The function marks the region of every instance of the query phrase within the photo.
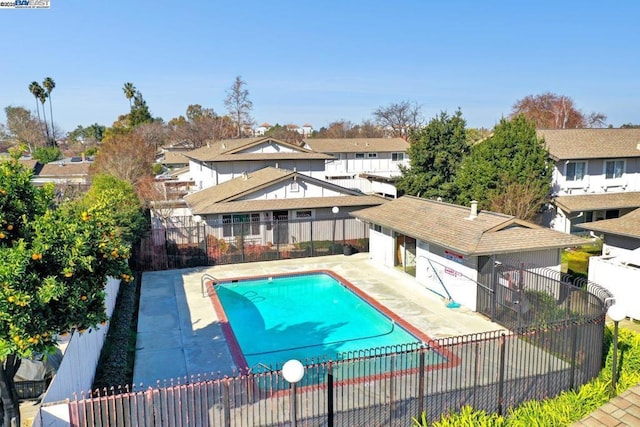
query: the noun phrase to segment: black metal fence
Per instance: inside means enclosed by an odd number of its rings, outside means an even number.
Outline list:
[[[477,311],[512,330],[535,325],[544,325],[562,322],[579,322],[599,315],[605,311],[605,303],[612,295],[605,289],[585,279],[577,278],[563,272],[515,261],[507,263],[497,262],[487,263],[479,270],[477,288]]]
[[[207,376],[172,381],[149,389],[114,392],[81,396],[70,402],[71,426],[107,425],[112,426],[146,425],[151,426],[184,425],[213,426],[410,426],[413,418],[425,411],[430,423],[449,411],[456,411],[466,404],[476,409],[501,414],[527,400],[546,398],[588,382],[598,374],[601,365],[604,313],[593,316],[584,316],[580,322],[563,322],[507,333],[500,331],[434,340],[424,343],[377,349],[342,355],[334,360],[306,360],[304,379],[294,388],[283,379],[279,366],[265,368],[263,372],[240,373],[232,377]]]
[[[369,237],[369,230],[368,226],[352,217],[343,217],[315,219],[281,220],[275,219],[269,222],[189,223],[179,227],[159,228],[153,229],[136,245],[131,262],[134,270],[147,271],[228,264],[340,254],[368,251]]]

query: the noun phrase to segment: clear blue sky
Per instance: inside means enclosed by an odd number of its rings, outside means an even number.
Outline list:
[[[53,93],[54,119],[66,132],[95,122],[109,126],[130,107],[121,87],[130,80],[141,91],[153,115],[168,120],[184,113],[188,104],[200,104],[224,115],[224,94],[239,74],[246,82],[254,108],[251,114],[257,122],[311,124],[317,129],[341,118],[356,123],[371,118],[374,109],[405,100],[419,103],[427,120],[443,110],[452,114],[459,106],[470,127],[493,127],[503,115],[508,115],[515,101],[527,95],[549,91],[571,97],[583,112],[602,112],[608,116],[607,122],[617,127],[626,122],[640,123],[640,25],[640,1],[471,1],[387,0],[261,1],[195,0],[190,1],[52,0],[49,10],[0,10],[0,107],[23,106],[35,110],[35,101],[28,90],[29,82],[51,76],[57,85]],[[6,121],[2,110],[0,122]]]

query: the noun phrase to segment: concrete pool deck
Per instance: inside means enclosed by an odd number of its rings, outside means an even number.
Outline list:
[[[447,308],[446,301],[420,285],[413,277],[400,271],[380,266],[369,259],[368,252],[347,256],[341,255],[205,267],[144,273],[142,277],[134,375],[133,383],[137,386],[151,387],[164,380],[189,378],[204,374],[213,375],[233,375],[236,367],[210,299],[201,293],[201,277],[206,273],[222,281],[226,279],[315,270],[329,270],[341,276],[384,306],[404,319],[431,338],[442,338],[504,329],[499,325],[489,321],[484,316],[464,308]]]

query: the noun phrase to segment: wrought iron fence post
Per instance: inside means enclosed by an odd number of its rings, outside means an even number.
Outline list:
[[[506,343],[506,334],[502,332],[500,340],[500,346],[499,369],[498,397],[498,415],[503,415],[504,389],[505,363]]]
[[[279,219],[276,217],[272,219],[274,219],[275,227],[275,238],[277,255],[277,259],[281,259],[280,250],[280,242],[279,233],[280,229],[279,224]]]
[[[390,385],[389,389],[390,403],[390,410],[392,414],[395,410],[394,402],[395,400],[394,396],[395,370],[395,355],[391,353],[390,358]]]
[[[334,423],[334,403],[333,380],[334,382],[332,367],[332,363],[330,360],[328,363],[327,386],[327,427],[333,427]]]
[[[223,407],[224,419],[224,423],[225,427],[230,427],[231,425],[230,397],[229,386],[229,381],[227,378],[223,383],[223,401],[222,403]]]
[[[491,289],[492,291],[490,296],[491,298],[491,321],[495,321],[496,315],[497,291],[496,293],[498,281],[496,270],[496,262],[492,256],[491,260],[492,266],[492,278]]]
[[[577,350],[578,325],[573,321],[570,330],[572,334],[571,353],[571,359],[570,357],[572,368],[571,370],[570,387],[572,391],[575,387],[575,372],[577,368],[576,356]]]
[[[419,408],[418,414],[419,416],[423,413],[424,409],[424,381],[425,373],[424,375],[425,369],[425,356],[426,350],[423,346],[419,353],[419,372],[418,381],[419,379],[418,390]]]

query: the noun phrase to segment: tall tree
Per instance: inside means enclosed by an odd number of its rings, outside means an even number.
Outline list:
[[[40,110],[40,105],[39,103],[44,92],[43,88],[42,88],[38,82],[34,81],[29,84],[29,90],[34,97],[36,101],[36,108],[38,119],[38,121],[41,125]],[[44,133],[44,129],[41,129],[46,141],[48,141],[47,135]]]
[[[153,118],[151,114],[147,104],[142,95],[140,91],[136,91],[136,92],[133,98],[133,103],[131,107],[129,115],[128,120],[129,127],[134,128],[144,123],[149,123],[153,122]]]
[[[43,82],[43,87],[45,91],[46,89],[47,96],[49,100],[50,111],[51,129],[51,138],[52,136],[51,144],[52,146],[56,145],[55,138],[55,130],[53,118],[52,106],[51,91],[55,88],[55,84],[54,80],[50,77],[46,77]]]
[[[397,188],[407,194],[431,198],[441,197],[446,200],[452,200],[455,194],[453,184],[457,168],[469,151],[466,132],[466,122],[463,118],[460,109],[451,117],[445,112],[434,118],[423,128],[412,132],[409,136],[410,145],[408,151],[410,162],[410,168],[401,167],[402,174],[397,183]]]
[[[155,160],[155,155],[156,151],[153,145],[149,144],[136,132],[127,131],[125,132],[118,132],[108,135],[104,140],[97,154],[91,170],[92,175],[99,174],[107,174],[129,183],[135,186],[143,177],[152,175],[152,166]]]
[[[339,139],[348,137],[354,127],[353,123],[345,119],[341,119],[336,121],[332,122],[326,127],[321,127],[320,129],[314,136],[318,138]]]
[[[48,122],[47,121],[45,105],[48,95],[46,91],[42,88],[40,88],[39,93],[39,99],[42,105],[43,118],[43,122],[45,130],[47,143],[49,146],[51,143],[51,138],[49,130]]]
[[[126,97],[130,103],[130,108],[133,106],[132,101],[137,91],[137,90],[134,85],[130,82],[126,82],[123,87],[123,91]]]
[[[456,176],[455,185],[459,193],[456,201],[461,204],[467,204],[472,200],[478,201],[480,208],[495,210],[527,220],[535,219],[536,214],[546,201],[550,190],[551,182],[552,164],[543,141],[538,139],[533,121],[529,120],[523,115],[518,115],[509,120],[502,118],[491,136],[473,146],[469,155],[463,161]]]
[[[3,426],[21,425],[17,395],[13,379],[22,359],[38,355],[45,356],[55,349],[58,334],[74,330],[80,332],[106,321],[104,287],[108,275],[128,280],[130,276],[127,261],[132,241],[125,238],[122,229],[140,221],[131,216],[123,217],[123,211],[112,206],[120,206],[121,199],[101,198],[100,203],[77,202],[64,204],[55,209],[49,209],[53,195],[52,187],[37,189],[30,183],[31,173],[14,160],[0,162],[0,185],[3,195],[0,201],[0,260],[0,281],[4,284],[0,289],[0,303],[2,315],[0,319],[0,394]],[[109,192],[118,191],[118,186],[110,185]],[[139,208],[134,216],[142,216]]]
[[[237,76],[235,81],[231,87],[227,91],[227,95],[224,102],[230,115],[234,120],[236,127],[236,137],[241,137],[245,126],[249,126],[254,122],[250,115],[250,112],[253,108],[253,104],[249,97],[249,91],[245,88],[246,82],[242,80],[241,76]]]
[[[33,116],[32,112],[22,107],[17,107],[9,106],[5,108],[7,120],[7,130],[11,138],[16,139],[20,143],[26,144],[30,153],[33,153],[37,148],[45,146],[47,142],[44,137],[41,126],[40,120]]]
[[[407,101],[403,101],[398,103],[392,103],[385,107],[380,107],[373,112],[374,117],[376,122],[385,129],[390,131],[391,136],[407,138],[411,130],[417,129],[423,124],[423,120],[421,110],[421,106],[413,102]]]
[[[606,115],[599,113],[595,113],[586,114],[576,107],[573,99],[564,95],[560,95],[549,92],[538,95],[529,95],[515,103],[512,108],[511,118],[521,114],[528,119],[534,122],[536,128],[541,129],[589,128],[596,127],[605,127]]]

